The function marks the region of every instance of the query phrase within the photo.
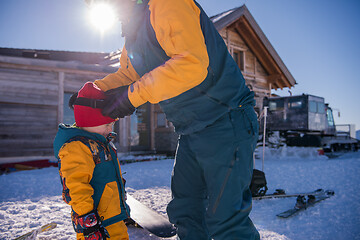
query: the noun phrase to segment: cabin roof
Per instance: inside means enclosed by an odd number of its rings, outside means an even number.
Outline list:
[[[67,61],[84,63],[85,64],[98,64],[105,60],[105,59],[110,53],[87,52],[63,51],[50,50],[32,49],[7,48],[6,48],[0,48],[0,55],[14,57],[20,57],[38,59],[51,60],[62,61],[67,62]]]
[[[270,81],[273,85],[273,88],[281,88],[288,87],[290,88],[296,84],[296,82],[294,78],[263,32],[245,5],[240,7],[234,8],[213,16],[210,18],[213,22],[217,30],[219,31],[225,28],[233,27],[246,43],[253,52],[270,75]]]
[[[47,50],[29,49],[5,48],[0,48],[0,63],[20,65],[26,65],[30,66],[47,68],[56,69],[66,69],[76,71],[85,71],[101,73],[113,73],[118,69],[113,67],[106,64],[107,58],[109,57],[109,53],[100,53],[82,52],[60,51]]]

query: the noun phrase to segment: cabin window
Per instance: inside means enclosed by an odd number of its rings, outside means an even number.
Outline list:
[[[315,113],[319,113],[324,114],[325,112],[325,106],[323,102],[321,102],[309,101],[309,111]]]
[[[245,55],[243,51],[235,50],[233,52],[233,57],[234,59],[241,71],[244,71],[245,67]]]
[[[322,114],[325,113],[325,104],[322,102],[317,102],[317,112]]]
[[[68,101],[69,103],[70,97],[74,94],[72,93],[66,93],[65,91],[64,96],[63,113],[63,123],[72,125],[73,124],[75,123],[74,114],[72,109],[68,106]]]
[[[157,119],[157,127],[167,127],[167,123],[166,125],[167,122],[166,117],[164,113],[157,113],[156,117]]]
[[[284,108],[284,101],[283,99],[279,99],[277,100],[271,100],[269,103],[269,109],[270,111],[283,110]]]
[[[146,125],[141,121],[142,117],[137,116],[140,112],[140,116],[143,112],[142,109],[138,112],[135,112],[131,115],[130,120],[130,146],[134,147],[139,145],[140,131],[145,131],[146,129]]]
[[[332,111],[333,110],[327,109],[327,115],[328,125],[330,126],[334,126],[334,121]]]
[[[309,112],[311,112],[316,113],[317,111],[317,102],[313,101],[309,101]]]
[[[303,107],[303,101],[300,99],[289,99],[288,106],[289,110],[290,108],[294,108],[299,109]]]

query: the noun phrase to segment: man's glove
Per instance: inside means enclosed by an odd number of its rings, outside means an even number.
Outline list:
[[[110,238],[109,234],[105,228],[103,227],[102,222],[96,210],[94,210],[90,212],[81,216],[78,216],[77,219],[78,226],[77,227],[79,232],[83,232],[85,240],[105,240],[108,238]]]
[[[105,93],[107,97],[104,102],[105,106],[102,111],[102,115],[108,116],[114,119],[119,118],[123,118],[123,117],[131,115],[135,110],[135,108],[131,103],[128,97],[128,90],[129,86],[122,86],[105,92]]]

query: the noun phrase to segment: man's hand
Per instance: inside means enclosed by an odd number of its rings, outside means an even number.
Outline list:
[[[105,93],[107,97],[105,100],[105,106],[102,111],[102,115],[108,116],[114,119],[119,118],[123,118],[123,117],[131,115],[135,110],[135,108],[131,103],[128,97],[128,87],[130,86],[122,86],[105,92]]]

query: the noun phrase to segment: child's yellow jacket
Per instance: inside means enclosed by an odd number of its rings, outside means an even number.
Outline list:
[[[59,130],[54,142],[54,151],[59,163],[59,171],[63,187],[63,200],[71,206],[73,211],[72,216],[75,232],[77,228],[76,216],[83,215],[95,209],[103,220],[104,227],[123,220],[129,217],[129,209],[125,202],[125,194],[120,167],[115,148],[110,144],[109,140],[99,134],[88,132],[77,128],[64,125],[60,125]]]

